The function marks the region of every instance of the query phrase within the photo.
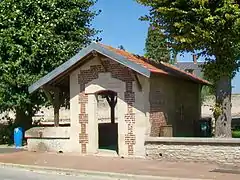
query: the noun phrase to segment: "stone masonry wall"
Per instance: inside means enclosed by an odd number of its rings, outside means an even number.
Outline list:
[[[27,140],[27,147],[28,151],[37,152],[58,152],[56,153],[61,152],[69,152],[69,139],[60,139],[56,138],[52,139],[46,139],[44,138],[40,139],[34,138],[30,138],[28,139]]]
[[[42,151],[47,152],[45,151],[52,152],[58,152],[62,151],[63,152],[68,152],[72,150],[69,147],[70,131],[70,127],[33,127],[25,132],[25,136],[27,139],[27,145],[28,151]]]
[[[113,60],[106,59],[102,59],[102,64],[104,65],[94,65],[90,66],[90,69],[84,70],[80,70],[78,77],[78,83],[80,86],[79,101],[80,107],[79,122],[81,125],[81,130],[79,134],[79,142],[81,145],[81,151],[83,154],[87,153],[88,135],[86,131],[86,127],[88,123],[88,115],[86,112],[86,105],[88,101],[88,95],[85,94],[85,85],[93,80],[98,78],[98,74],[101,73],[111,72],[112,77],[120,80],[126,83],[125,96],[124,100],[127,104],[128,108],[127,114],[125,114],[125,120],[127,124],[128,129],[128,133],[125,136],[125,144],[128,145],[128,155],[133,155],[135,142],[136,140],[135,133],[134,135],[133,130],[135,122],[135,113],[133,113],[133,107],[135,100],[135,94],[133,91],[132,86],[134,80],[132,76],[132,73],[130,69],[118,63]]]
[[[172,161],[195,162],[203,162],[221,164],[229,164],[237,166],[240,166],[240,141],[236,142],[236,141],[232,142],[231,139],[226,142],[221,142],[221,140],[211,140],[214,142],[208,142],[207,138],[200,141],[196,138],[196,142],[192,142],[186,138],[181,141],[182,142],[176,141],[174,143],[174,139],[164,141],[157,142],[159,141],[151,142],[146,142],[146,156],[151,159],[163,160]]]

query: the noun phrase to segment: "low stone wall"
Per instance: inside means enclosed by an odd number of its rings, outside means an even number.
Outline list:
[[[199,162],[204,162],[220,164],[225,164],[237,166],[240,166],[240,139],[231,139],[209,138],[177,138],[171,137],[173,138],[163,137],[148,137],[145,142],[146,154],[147,158],[162,160],[172,161]]]
[[[27,139],[27,145],[28,151],[53,152],[69,152],[70,150],[69,146],[70,136],[70,127],[34,127],[25,132],[25,136]]]

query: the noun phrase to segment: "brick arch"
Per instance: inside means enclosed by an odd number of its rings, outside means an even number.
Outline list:
[[[100,90],[95,93],[96,94],[113,94],[117,95],[117,92],[116,92],[112,90]]]

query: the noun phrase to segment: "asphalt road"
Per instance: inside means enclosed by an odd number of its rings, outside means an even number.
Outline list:
[[[15,168],[12,168],[0,167],[0,180],[106,180],[106,178],[102,177],[93,177],[81,176],[83,177],[78,176],[60,175],[54,174],[50,174],[43,172],[35,172],[27,170]],[[115,179],[110,178],[107,180],[113,180]]]
[[[138,177],[134,178],[130,177],[128,178],[116,177],[96,176],[85,175],[79,176],[64,175],[60,175],[55,173],[51,173],[42,171],[36,171],[38,172],[28,170],[26,169],[11,167],[6,167],[0,166],[0,180],[139,180],[139,178]],[[192,180],[194,179],[183,178],[159,177],[158,179],[154,178],[154,179],[155,180]],[[146,178],[142,177],[141,180],[150,180],[146,176]],[[197,179],[197,180],[201,180],[200,179]],[[205,179],[201,179],[202,180],[204,180]],[[153,180],[151,177],[150,179],[152,179]]]

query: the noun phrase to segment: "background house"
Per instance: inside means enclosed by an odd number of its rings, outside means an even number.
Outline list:
[[[185,62],[180,62],[176,61],[175,64],[175,66],[179,68],[196,76],[199,77],[203,78],[202,66],[201,68],[201,66],[205,63],[203,62],[198,62],[197,59],[196,55],[193,55],[193,61]]]

